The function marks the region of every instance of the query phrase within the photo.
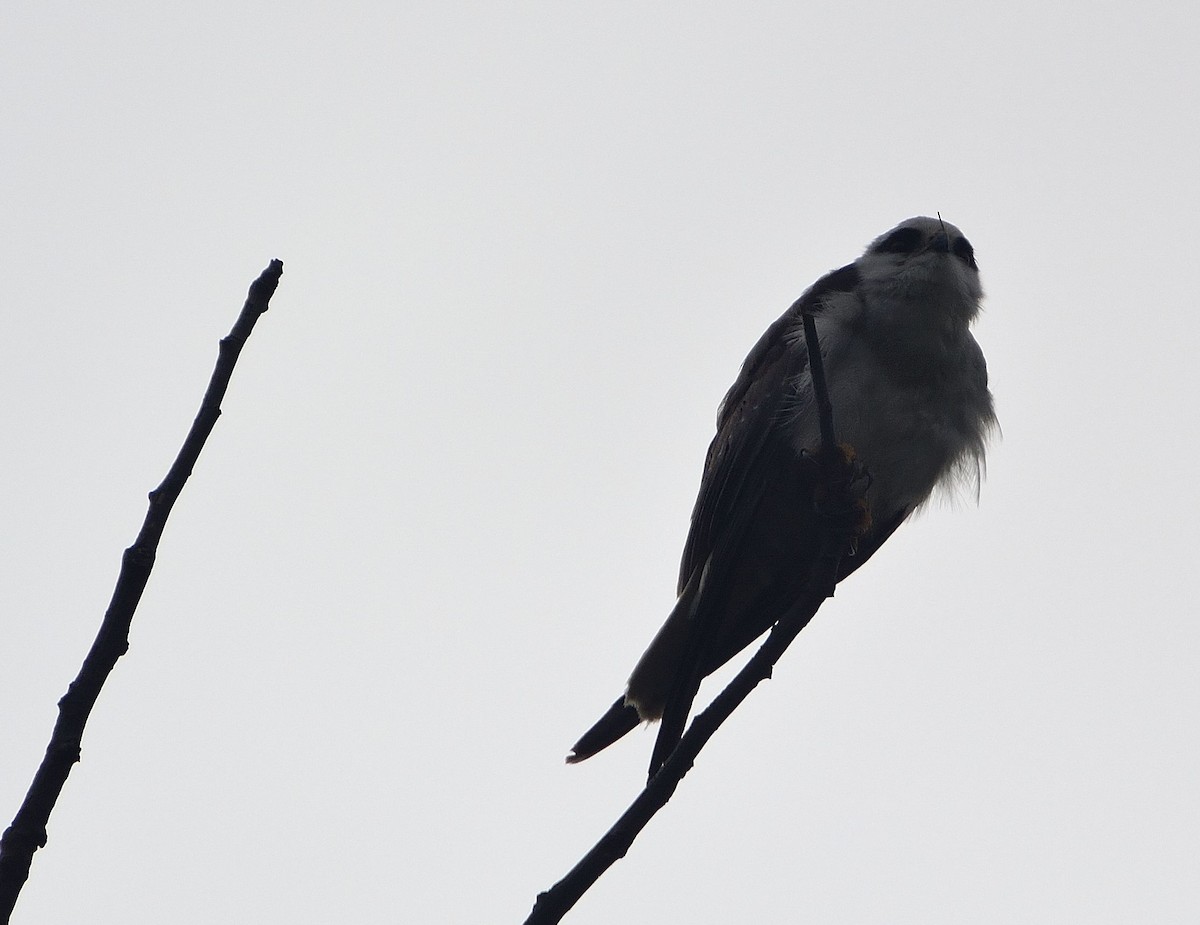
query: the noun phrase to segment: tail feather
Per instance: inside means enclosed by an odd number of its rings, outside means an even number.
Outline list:
[[[567,758],[567,763],[578,763],[609,746],[643,722],[651,722],[659,720],[677,672],[681,655],[687,643],[692,615],[692,603],[701,584],[702,569],[697,569],[678,599],[669,617],[637,664],[629,680],[625,696],[619,698],[600,719],[578,741]]]
[[[626,704],[626,698],[622,696],[616,700],[610,708],[579,740],[573,747],[566,760],[569,764],[578,763],[590,757],[613,743],[635,728],[642,722],[636,707]]]

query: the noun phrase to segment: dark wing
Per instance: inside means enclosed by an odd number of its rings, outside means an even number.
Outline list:
[[[852,264],[824,276],[771,325],[748,354],[737,379],[722,402],[718,413],[717,432],[708,450],[702,480],[682,558],[677,593],[682,594],[694,571],[705,564],[720,536],[731,530],[746,510],[746,496],[758,468],[757,463],[765,442],[776,430],[784,402],[809,365],[803,335],[801,311],[819,313],[824,299],[831,293],[852,291],[860,280],[856,267]]]
[[[681,563],[677,592],[681,595],[695,571],[707,562],[719,538],[735,526],[744,510],[747,492],[754,492],[759,458],[764,445],[771,434],[789,388],[807,367],[807,356],[802,346],[803,335],[797,302],[767,330],[745,360],[738,378],[725,397],[718,412],[717,432],[708,449],[700,487]]]
[[[681,566],[679,593],[703,570],[693,610],[693,619],[664,714],[650,769],[653,775],[680,737],[701,679],[771,627],[802,587],[807,563],[813,557],[812,500],[816,471],[814,459],[798,456],[782,423],[798,389],[802,388],[808,364],[802,324],[802,311],[819,312],[826,296],[855,289],[858,271],[852,264],[822,278],[777,320],[752,349],[718,413],[718,430],[709,450]]]

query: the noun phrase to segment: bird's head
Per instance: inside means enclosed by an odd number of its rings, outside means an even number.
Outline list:
[[[957,227],[939,218],[921,216],[905,220],[873,241],[855,264],[867,288],[885,297],[921,299],[968,323],[976,316],[982,292],[973,246]]]

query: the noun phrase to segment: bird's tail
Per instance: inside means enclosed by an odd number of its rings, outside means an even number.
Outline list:
[[[629,680],[625,695],[617,700],[609,709],[578,741],[567,758],[567,763],[578,763],[595,754],[618,740],[642,722],[652,722],[660,719],[675,676],[687,637],[688,626],[692,617],[691,608],[699,582],[698,576],[684,590],[667,620],[637,664]]]
[[[579,740],[573,747],[566,759],[567,763],[578,763],[590,757],[615,742],[636,727],[642,721],[635,706],[627,704],[626,699],[623,695],[616,700],[610,708]]]

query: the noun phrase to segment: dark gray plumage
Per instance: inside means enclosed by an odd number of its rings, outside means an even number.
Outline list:
[[[979,485],[986,440],[996,424],[983,355],[969,330],[982,296],[973,248],[957,228],[937,218],[911,218],[875,240],[858,260],[821,278],[769,328],[751,351],[718,413],[717,433],[709,449],[680,571],[677,604],[631,674],[625,693],[576,744],[567,762],[583,761],[644,721],[657,720],[682,678],[708,675],[769,629],[801,593],[816,546],[811,458],[821,443],[800,312],[815,314],[839,439],[852,447],[872,479],[866,494],[872,524],[853,556],[843,559],[841,578],[858,568],[937,487],[959,480]],[[659,741],[652,772],[674,743]],[[681,729],[686,715],[663,724]]]

